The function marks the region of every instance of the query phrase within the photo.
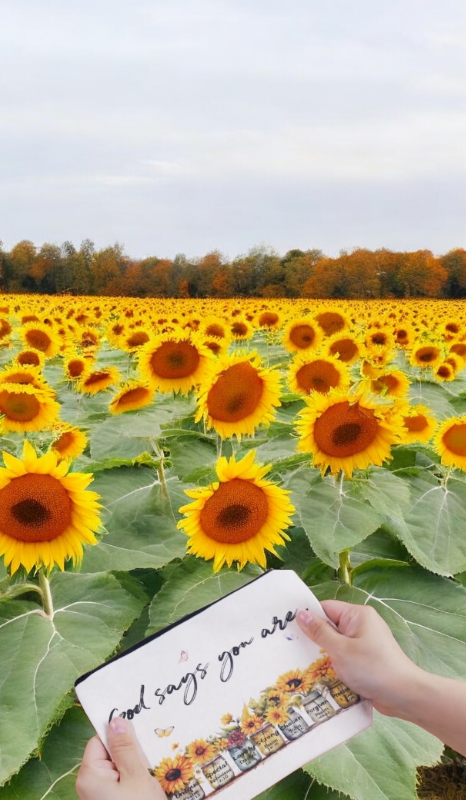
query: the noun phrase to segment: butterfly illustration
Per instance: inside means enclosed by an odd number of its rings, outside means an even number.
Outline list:
[[[166,729],[156,728],[154,732],[155,732],[158,737],[161,738],[170,736],[174,729],[174,726],[172,726]]]
[[[189,656],[189,655],[188,651],[186,651],[182,650],[181,653],[180,660],[179,658],[179,663],[183,662],[188,660]]]
[[[293,641],[298,639],[300,637],[289,634],[284,634],[284,638],[285,638],[289,641]]]

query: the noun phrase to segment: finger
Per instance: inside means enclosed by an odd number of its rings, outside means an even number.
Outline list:
[[[308,637],[326,651],[332,657],[340,652],[344,638],[331,624],[321,617],[312,615],[309,611],[300,611],[297,616],[297,621],[301,628]]]
[[[93,736],[88,742],[83,755],[83,761],[82,759],[83,766],[92,767],[97,766],[103,766],[102,762],[107,762],[110,766],[112,763],[108,753],[98,736]]]
[[[124,718],[116,717],[112,719],[109,725],[107,734],[109,747],[112,758],[120,775],[120,779],[131,778],[133,779],[138,777],[147,776],[147,766],[144,758],[131,726]]]

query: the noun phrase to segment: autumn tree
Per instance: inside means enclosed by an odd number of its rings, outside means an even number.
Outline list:
[[[456,298],[466,297],[466,250],[460,248],[452,250],[439,258],[440,265],[447,270],[447,275],[446,294],[450,297]]]
[[[446,284],[448,276],[447,270],[433,254],[428,250],[418,250],[420,251],[410,252],[404,254],[403,262],[398,275],[398,280],[404,297],[416,296],[421,297],[441,297]]]
[[[32,290],[34,282],[30,275],[30,271],[34,263],[36,256],[36,247],[30,240],[22,240],[12,248],[9,254],[7,273],[7,279],[8,291],[15,293],[27,292]]]

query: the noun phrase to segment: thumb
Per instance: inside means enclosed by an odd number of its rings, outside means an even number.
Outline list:
[[[127,720],[120,717],[114,717],[109,724],[107,735],[109,748],[112,759],[120,775],[120,779],[123,781],[127,778],[135,778],[147,775],[147,767],[136,739],[132,727]]]
[[[307,611],[300,611],[297,616],[297,622],[306,635],[314,642],[326,651],[330,657],[335,657],[340,653],[345,637],[340,634],[329,622],[319,616],[315,616]]]

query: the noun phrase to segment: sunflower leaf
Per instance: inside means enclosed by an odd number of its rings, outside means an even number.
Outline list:
[[[213,573],[212,562],[207,562],[203,560],[188,556],[177,568],[172,571],[169,578],[153,600],[149,610],[150,622],[146,635],[150,635],[193,612],[220,599],[227,594],[245,585],[262,573],[262,569],[249,564],[241,572],[225,569],[221,570],[217,573]]]
[[[178,531],[176,525],[179,507],[187,502],[182,485],[175,477],[167,481],[168,499],[163,494],[157,471],[145,466],[115,468],[97,472],[92,488],[101,495],[104,508],[101,518],[108,532],[97,547],[86,548],[82,570],[89,572],[108,570],[127,570],[146,567],[160,568],[173,559],[184,557],[186,550],[186,536]]]
[[[310,800],[345,800],[346,795],[344,796],[325,787],[320,785],[308,774],[302,770],[298,770],[257,796],[256,800],[306,800],[307,797]]]
[[[464,534],[464,521],[466,517],[466,483],[462,478],[453,476],[442,482],[425,472],[417,476],[412,476],[404,482],[409,485],[411,501],[404,514],[395,514],[385,522],[388,529],[398,536],[412,556],[425,568],[440,575],[450,576],[466,570],[466,538]]]
[[[348,602],[372,605],[385,620],[406,654],[422,668],[450,678],[464,680],[466,657],[466,588],[451,580],[432,574],[415,565],[407,567],[378,567],[354,575],[354,587],[334,581],[312,586],[319,600],[334,598]]]
[[[79,675],[97,666],[114,651],[124,632],[141,610],[145,600],[140,589],[129,591],[111,574],[88,575],[68,573],[54,573],[50,581],[54,610],[53,620],[49,619],[36,603],[25,601],[7,601],[0,603],[0,626],[2,641],[0,656],[0,704],[6,717],[14,710],[14,723],[0,727],[0,785],[18,770],[36,748],[49,727],[62,712],[65,699]]]
[[[66,712],[60,724],[52,728],[43,745],[40,758],[31,758],[2,790],[2,800],[17,800],[22,797],[31,800],[41,800],[48,797],[54,800],[76,800],[75,781],[85,746],[90,737],[94,735],[94,729],[81,708],[73,707]]]
[[[417,800],[416,783],[416,767],[421,764],[431,766],[439,761],[444,747],[439,740],[421,729],[405,721],[385,717],[374,711],[374,725],[356,737],[319,757],[306,766],[305,770],[319,781],[337,791],[345,792],[354,800]]]
[[[380,526],[382,521],[381,515],[364,500],[357,485],[349,481],[343,481],[342,486],[337,486],[330,477],[311,482],[312,473],[307,469],[296,471],[285,483],[286,487],[292,490],[291,501],[295,505],[300,523],[308,536],[315,554],[327,564],[334,567],[338,567],[338,554],[363,540]]]

